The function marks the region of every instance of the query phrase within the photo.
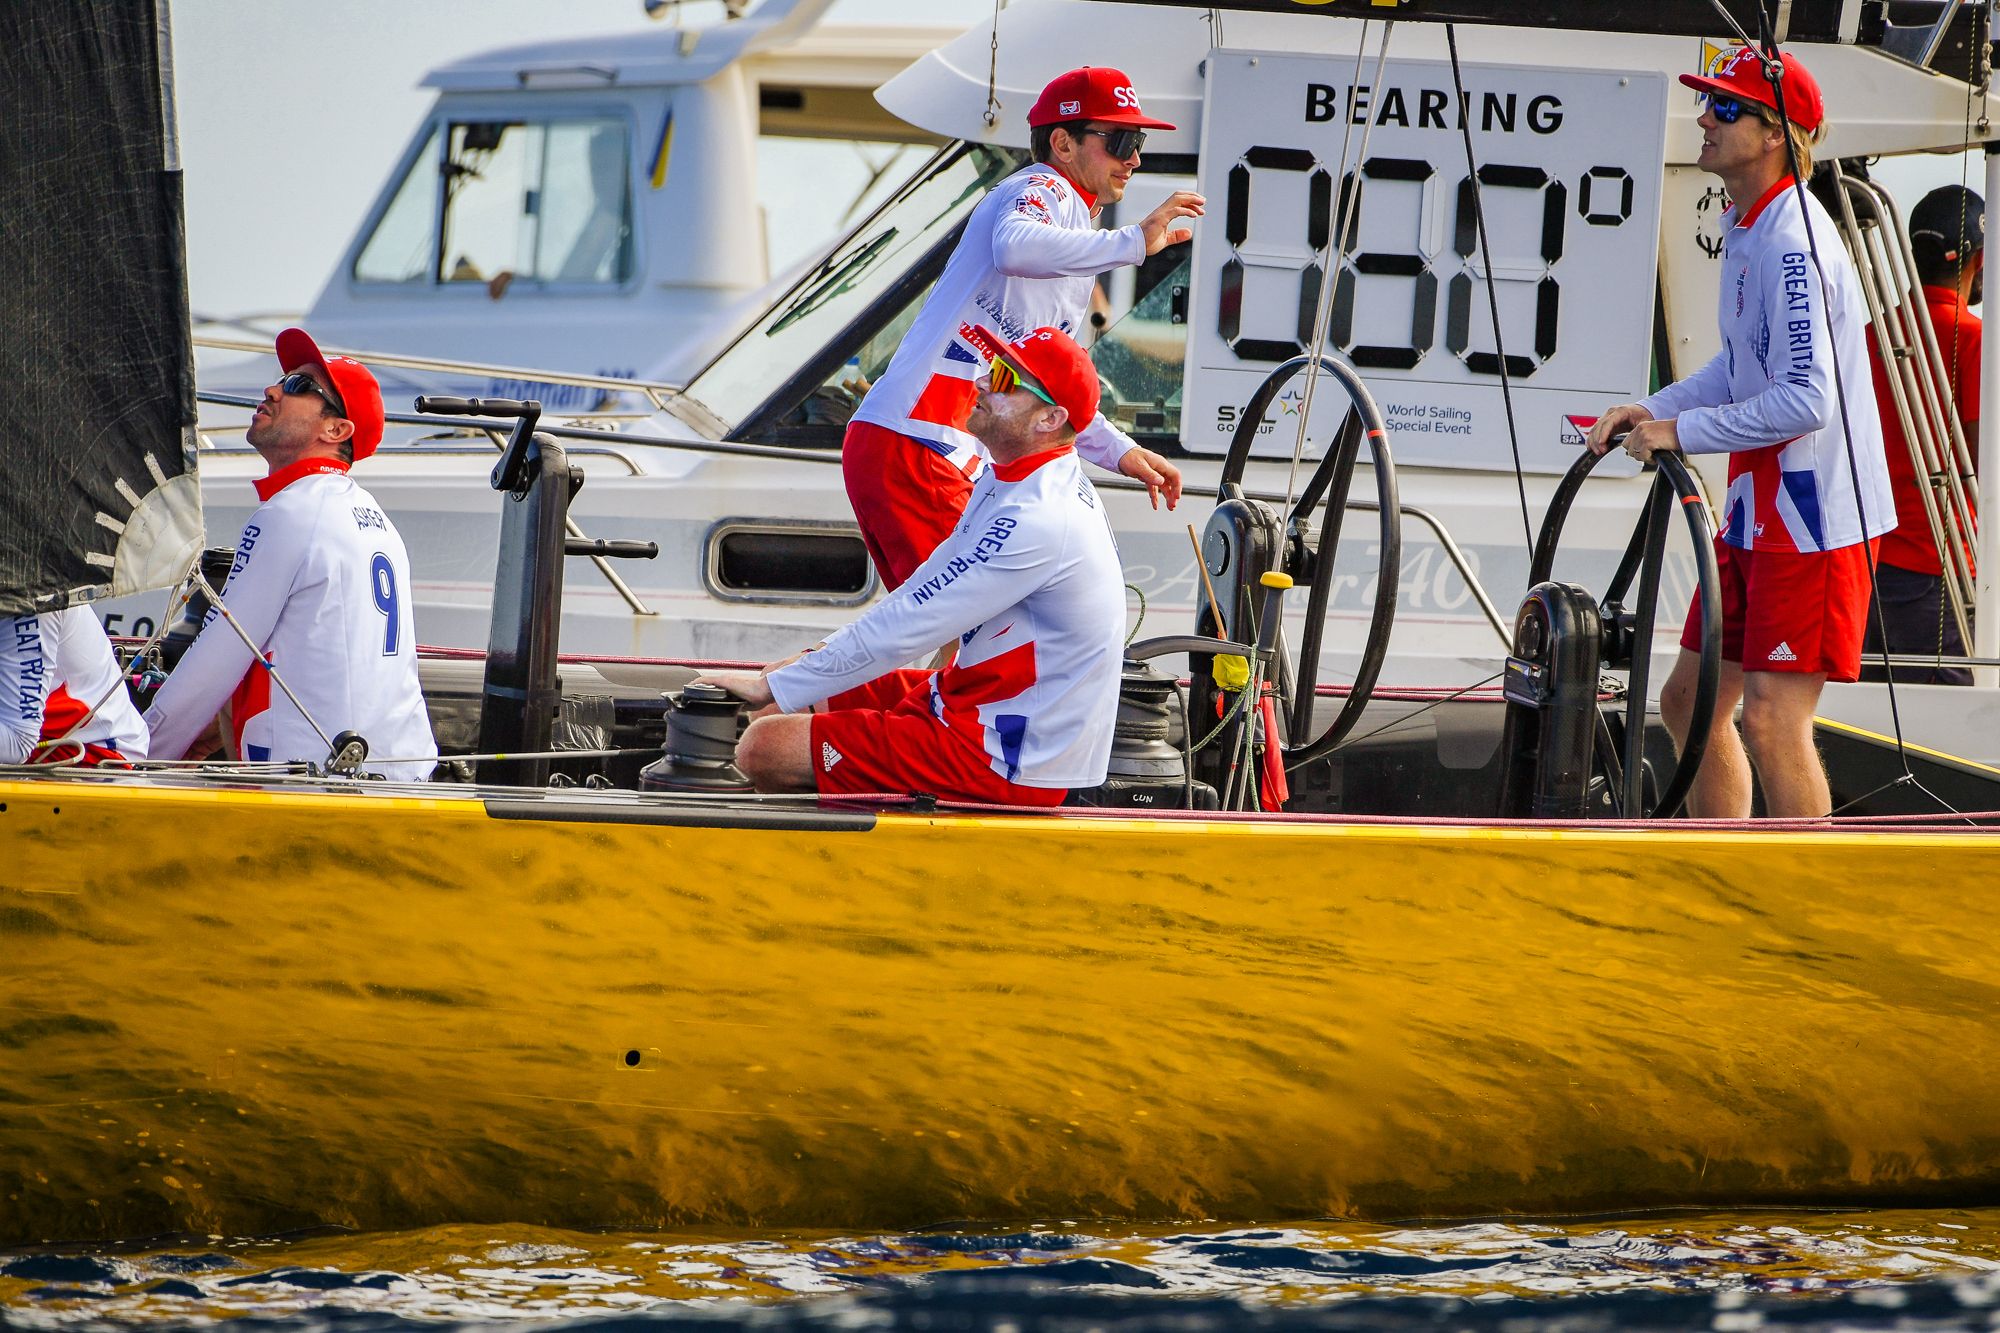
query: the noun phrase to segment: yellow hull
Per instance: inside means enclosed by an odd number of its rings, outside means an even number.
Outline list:
[[[853,830],[570,823],[589,798],[551,799],[547,819],[493,817],[481,802],[49,783],[0,783],[0,1241],[487,1221],[639,1229],[678,1224],[889,1228],[963,1217],[1251,1218],[1549,1213],[1675,1205],[2000,1201],[2000,958],[1992,910],[2000,840],[1988,835],[1617,832],[1137,820],[888,816]]]

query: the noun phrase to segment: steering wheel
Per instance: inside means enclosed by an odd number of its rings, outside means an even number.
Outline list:
[[[1721,667],[1721,591],[1708,507],[1679,453],[1655,453],[1657,472],[1642,516],[1599,604],[1605,639],[1604,660],[1608,666],[1629,658],[1622,752],[1614,745],[1600,709],[1596,718],[1596,751],[1607,773],[1617,813],[1629,817],[1653,817],[1675,810],[1684,800],[1702,761],[1719,694]],[[1700,663],[1687,743],[1651,809],[1644,801],[1644,735],[1652,646],[1670,512],[1677,503],[1694,547],[1702,621]],[[1536,545],[1528,581],[1530,588],[1549,580],[1565,520],[1582,484],[1602,458],[1585,451],[1566,473],[1551,500]],[[1627,597],[1637,599],[1628,611]]]
[[[1401,527],[1396,475],[1388,448],[1384,418],[1355,369],[1336,357],[1320,356],[1316,364],[1344,389],[1350,405],[1335,441],[1284,518],[1278,568],[1309,587],[1305,617],[1296,653],[1281,656],[1279,682],[1283,693],[1288,676],[1290,704],[1282,759],[1288,771],[1310,763],[1333,751],[1356,725],[1372,694],[1386,653],[1397,601],[1401,561]],[[1350,484],[1362,442],[1368,445],[1377,492],[1379,553],[1373,616],[1350,692],[1333,720],[1312,740],[1297,741],[1311,732],[1323,635],[1334,562]],[[1278,391],[1316,359],[1302,354],[1281,364],[1262,382],[1239,417],[1217,488],[1222,494],[1240,486],[1256,436]],[[1316,560],[1306,561],[1304,539],[1313,511],[1323,500],[1326,512],[1319,533]]]

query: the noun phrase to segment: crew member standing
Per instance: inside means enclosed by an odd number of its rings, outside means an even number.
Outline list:
[[[1855,273],[1825,208],[1792,181],[1810,174],[1812,145],[1824,130],[1823,98],[1812,75],[1789,54],[1769,68],[1756,51],[1742,46],[1723,57],[1713,76],[1680,76],[1705,96],[1699,166],[1718,176],[1734,204],[1726,214],[1719,314],[1723,349],[1709,364],[1641,402],[1613,407],[1594,425],[1586,446],[1601,455],[1624,430],[1626,451],[1641,462],[1665,451],[1730,454],[1729,487],[1717,553],[1722,576],[1723,682],[1711,734],[1688,804],[1696,817],[1748,818],[1752,810],[1752,762],[1771,816],[1816,817],[1830,813],[1831,793],[1813,741],[1812,716],[1825,681],[1857,679],[1867,607],[1871,540],[1895,525],[1877,413],[1865,366],[1866,309]],[[1662,713],[1679,746],[1686,746],[1702,633],[1698,600],[1688,616],[1681,651],[1661,695]],[[1824,286],[1808,237],[1807,213],[1824,270]],[[1775,74],[1791,131],[1779,122]],[[1845,413],[1835,388],[1835,359],[1846,398]],[[1741,737],[1734,721],[1739,700],[1743,711]]]
[[[1109,232],[1093,226],[1100,207],[1123,198],[1149,128],[1173,129],[1169,123],[1145,116],[1127,76],[1109,67],[1082,67],[1053,79],[1028,113],[1034,162],[1003,181],[973,210],[948,264],[884,372],[867,391],[844,436],[843,469],[847,492],[878,574],[887,588],[896,589],[953,528],[967,500],[982,453],[966,425],[988,357],[975,331],[989,327],[1010,343],[1043,326],[1074,334],[1082,325],[1098,274],[1143,260],[1192,234],[1172,224],[1204,212],[1201,195],[1178,190],[1140,222]],[[1137,445],[1099,414],[1077,423],[1077,451],[1091,462],[1145,482],[1155,502],[1177,503],[1182,483],[1175,465]]]
[[[791,790],[838,794],[921,792],[963,801],[1043,806],[1059,804],[1070,789],[1098,785],[1106,775],[1122,665],[1125,613],[1123,579],[1107,518],[1075,455],[1072,421],[1093,419],[1099,394],[1095,371],[1085,354],[1061,331],[1046,327],[997,352],[967,422],[990,456],[954,531],[901,587],[817,648],[756,673],[711,673],[705,678],[761,709],[775,703],[782,712],[755,719],[737,744],[736,763],[760,791]],[[958,635],[956,660],[937,672],[898,668]]]
[[[282,377],[267,389],[245,434],[270,469],[255,485],[261,503],[243,529],[221,599],[243,634],[216,607],[147,713],[155,759],[179,759],[209,728],[226,702],[237,752],[243,759],[326,762],[331,738],[351,729],[369,742],[368,771],[404,781],[427,778],[438,754],[418,682],[408,558],[400,536],[375,499],[348,476],[351,464],[372,455],[381,439],[384,417],[379,385],[363,364],[345,357],[324,357],[303,329],[279,333],[276,346]]]
[[[1882,652],[1881,623],[1886,623],[1888,652],[1913,655],[1965,656],[1965,646],[1956,618],[1945,608],[1941,558],[1883,362],[1872,336],[1868,346],[1897,518],[1896,528],[1881,540],[1877,574],[1880,623],[1874,610],[1868,617],[1865,653]],[[1981,303],[1983,272],[1983,202],[1979,195],[1957,184],[1933,189],[1909,212],[1909,236],[1923,295],[1965,439],[1977,450],[1983,322],[1967,306]],[[1959,666],[1896,667],[1898,682],[1970,686],[1971,672]],[[1862,679],[1884,680],[1883,668],[1871,664],[1863,669]]]

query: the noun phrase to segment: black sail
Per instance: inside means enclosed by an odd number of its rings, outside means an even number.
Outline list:
[[[195,402],[179,164],[172,112],[166,0],[8,0],[0,9],[0,399],[0,611],[17,612],[171,583],[200,546],[201,520],[192,457]]]

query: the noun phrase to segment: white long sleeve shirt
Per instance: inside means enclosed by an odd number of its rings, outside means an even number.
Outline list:
[[[222,600],[328,738],[350,729],[368,739],[370,760],[363,768],[400,781],[427,778],[438,754],[419,685],[408,558],[401,538],[375,500],[336,463],[310,460],[255,483],[262,503],[244,527]],[[325,762],[329,745],[213,608],[201,632],[147,712],[156,759],[179,759],[228,701],[239,754],[245,759]]]
[[[47,688],[48,665],[39,615],[29,614],[0,618],[0,763],[17,764],[26,762],[41,734]]]
[[[145,759],[148,749],[148,732],[124,686],[113,649],[99,621],[87,607],[77,606],[60,611],[7,617],[0,621],[0,763],[27,762],[52,716],[82,714],[96,704],[97,712],[83,725],[68,733],[68,739],[115,749],[127,759]],[[75,757],[67,747],[55,754],[58,759]]]
[[[1798,194],[1786,178],[1748,207],[1724,214],[1725,247],[1718,312],[1723,347],[1709,363],[1640,403],[1657,419],[1674,419],[1684,453],[1731,453],[1722,538],[1741,549],[1810,552],[1850,546],[1894,528],[1895,511],[1865,345],[1868,314],[1854,269],[1828,214],[1810,193],[1803,196],[1829,284],[1823,291],[1811,254]],[[1833,367],[1839,358],[1850,439],[1844,432]],[[1862,487],[1859,504],[1848,462],[1850,449]]]
[[[41,631],[49,663],[49,712],[52,719],[60,716],[59,691],[74,701],[69,708],[77,713],[97,709],[83,724],[67,734],[69,740],[112,748],[131,761],[147,758],[149,751],[149,732],[127,690],[112,646],[97,616],[86,606],[74,606],[41,616]],[[56,758],[64,758],[68,751],[57,751]]]
[[[1124,580],[1108,520],[1072,449],[1065,447],[985,469],[976,481],[957,528],[903,585],[812,653],[769,674],[768,683],[781,710],[795,713],[927,655],[955,635],[961,636],[956,659],[931,677],[932,716],[986,751],[992,772],[1023,787],[1086,788],[1105,779],[1117,705],[1125,622]]]
[[[1106,232],[1093,224],[1095,201],[1050,167],[1031,164],[1000,182],[973,210],[952,256],[889,364],[864,397],[854,419],[880,425],[932,447],[970,475],[984,457],[983,446],[963,428],[975,401],[974,381],[987,370],[988,357],[972,332],[984,328],[1010,344],[1041,327],[1055,327],[1074,336],[1085,318],[1096,274],[1146,259],[1145,239],[1138,224]],[[1076,449],[1086,460],[1112,471],[1134,442],[1099,413],[1078,435]]]

